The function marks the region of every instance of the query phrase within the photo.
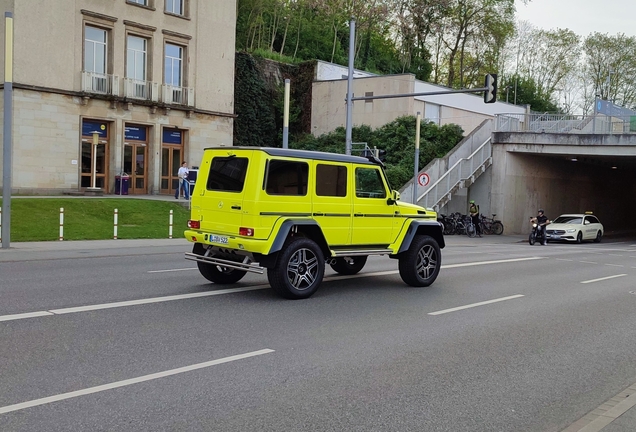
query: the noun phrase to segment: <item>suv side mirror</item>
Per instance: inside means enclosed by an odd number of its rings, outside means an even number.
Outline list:
[[[387,200],[387,204],[390,205],[392,205],[396,203],[400,198],[400,193],[396,190],[392,190],[391,197]]]

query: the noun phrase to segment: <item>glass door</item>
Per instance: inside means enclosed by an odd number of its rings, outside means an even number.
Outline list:
[[[129,194],[147,194],[147,171],[146,167],[147,153],[147,146],[143,143],[125,143],[124,152],[124,172],[129,176],[128,185]]]
[[[162,148],[161,194],[172,194],[173,196],[178,186],[178,171],[181,165],[182,159],[182,150],[181,146],[165,146]]]
[[[93,170],[93,162],[95,162],[95,187],[101,188],[108,193],[108,150],[109,145],[108,126],[106,122],[84,120],[82,126],[81,153],[80,176],[80,190],[84,190],[93,186],[92,182]],[[93,145],[93,134],[98,133],[98,145]]]

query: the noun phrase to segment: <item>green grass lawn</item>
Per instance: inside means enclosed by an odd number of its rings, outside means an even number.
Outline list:
[[[173,209],[173,238],[183,237],[183,232],[186,228],[190,210],[177,203],[129,198],[122,199],[76,198],[13,198],[11,202],[11,242],[58,240],[60,208],[64,208],[64,240],[92,240],[113,239],[114,209],[118,209],[118,239],[137,239],[168,238],[169,230],[169,212]]]

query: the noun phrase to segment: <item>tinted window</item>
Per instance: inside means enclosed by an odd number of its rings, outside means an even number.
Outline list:
[[[344,166],[318,164],[316,168],[316,195],[321,196],[345,197],[347,193],[347,168]]]
[[[570,224],[582,224],[582,219],[581,217],[573,216],[559,216],[558,218],[553,221],[553,223]]]
[[[235,157],[214,157],[212,161],[207,183],[207,190],[239,192],[243,190],[248,164],[248,159]]]
[[[270,160],[267,166],[266,181],[265,186],[267,194],[274,195],[290,195],[303,196],[307,194],[308,172],[308,164],[304,162],[298,162],[279,160]]]
[[[598,219],[594,216],[587,216],[586,218],[589,222],[593,224],[596,223],[600,223]]]
[[[386,192],[379,169],[367,168],[356,168],[356,197],[373,198],[386,198]]]

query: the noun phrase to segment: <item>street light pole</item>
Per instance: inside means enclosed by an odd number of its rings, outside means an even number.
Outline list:
[[[5,45],[4,60],[5,64],[3,98],[4,115],[3,134],[3,183],[2,224],[1,228],[2,248],[6,249],[10,248],[11,208],[12,152],[13,93],[13,16],[12,12],[5,12]]]

